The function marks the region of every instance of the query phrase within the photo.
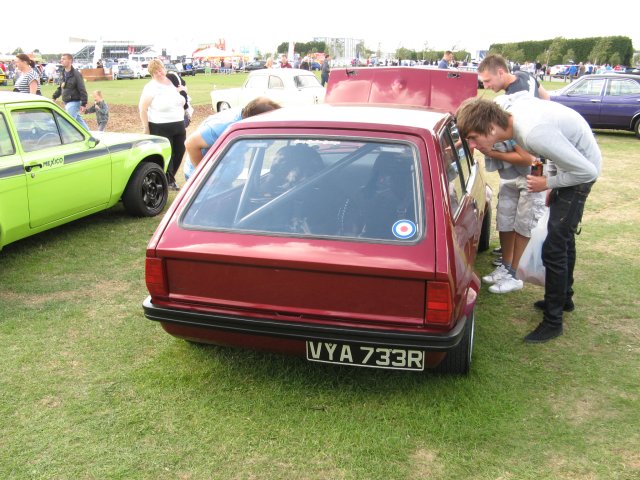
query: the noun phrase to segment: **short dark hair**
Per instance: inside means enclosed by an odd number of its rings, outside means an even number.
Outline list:
[[[68,58],[69,60],[73,61],[73,55],[68,53],[64,53],[60,56]]]
[[[499,68],[503,69],[504,71],[508,73],[509,69],[505,58],[498,54],[489,54],[482,60],[478,67],[478,72],[488,71],[492,73],[496,73]]]
[[[264,113],[281,108],[281,106],[276,102],[266,97],[257,97],[248,103],[242,110],[241,115],[243,119]]]
[[[488,135],[492,127],[492,124],[504,129],[508,128],[510,114],[494,102],[480,98],[474,98],[463,101],[456,114],[457,123],[459,131],[462,137],[466,138],[471,132],[483,135]]]

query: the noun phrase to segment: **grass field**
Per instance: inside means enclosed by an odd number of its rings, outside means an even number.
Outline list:
[[[577,238],[576,311],[566,315],[565,335],[545,345],[525,345],[521,340],[542,318],[530,305],[542,296],[542,288],[527,285],[523,291],[504,296],[491,295],[483,285],[477,310],[477,328],[472,373],[464,378],[310,364],[301,359],[216,347],[195,346],[167,335],[157,323],[144,319],[141,303],[145,297],[144,260],[146,245],[160,219],[138,219],[127,216],[121,206],[9,245],[0,254],[0,456],[0,479],[455,479],[640,479],[640,331],[637,292],[640,281],[639,239],[640,200],[633,174],[640,163],[639,140],[624,132],[599,132],[596,136],[604,155],[604,171],[588,200],[581,235]],[[114,97],[122,89],[122,101],[137,103],[137,93],[123,90],[143,88],[144,81],[105,82]],[[490,254],[481,254],[476,269],[480,276],[492,270]],[[199,75],[189,84],[207,86],[215,80]]]

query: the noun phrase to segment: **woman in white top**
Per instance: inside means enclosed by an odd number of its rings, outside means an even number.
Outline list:
[[[162,136],[170,140],[172,153],[167,173],[167,178],[171,189],[178,190],[175,177],[185,152],[186,129],[184,122],[184,110],[185,100],[179,91],[167,77],[164,65],[159,59],[149,61],[148,70],[153,79],[143,89],[139,103],[139,113],[144,133]]]
[[[25,93],[40,94],[40,77],[39,73],[35,67],[35,62],[26,55],[26,54],[20,54],[16,55],[15,64],[17,69],[21,74],[14,84],[14,91]]]

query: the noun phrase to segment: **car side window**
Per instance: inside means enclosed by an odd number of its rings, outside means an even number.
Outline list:
[[[315,87],[319,86],[318,79],[314,76],[305,75],[295,76],[295,81],[296,87],[300,88]]]
[[[0,156],[4,156],[11,155],[15,154],[15,147],[12,141],[11,135],[9,133],[8,127],[4,115],[0,113]]]
[[[468,187],[468,183],[472,173],[472,159],[468,156],[457,127],[454,123],[449,126],[449,132],[451,136],[459,162],[460,169],[462,174],[461,178],[464,187]]]
[[[62,144],[62,140],[52,111],[45,109],[31,109],[29,110],[21,110],[12,112],[12,116],[14,123],[17,127],[18,135],[22,148],[26,152],[30,152],[40,150],[54,146],[58,146]]]
[[[448,194],[450,202],[450,209],[452,214],[455,214],[461,204],[464,193],[463,187],[464,181],[462,170],[459,165],[459,161],[454,144],[449,134],[445,130],[440,139],[440,144],[444,162],[444,170],[446,174],[446,179]]]
[[[607,91],[607,95],[612,96],[621,96],[636,95],[640,94],[640,84],[635,81],[627,79],[611,79]]]
[[[83,141],[84,139],[84,134],[82,133],[74,126],[67,120],[56,112],[54,112],[56,120],[58,124],[62,137],[64,144],[68,144]]]
[[[600,96],[606,79],[588,79],[573,87],[567,94],[570,96]]]
[[[268,88],[271,89],[282,89],[284,88],[284,84],[281,78],[276,76],[270,75],[269,78],[269,83]]]
[[[267,86],[268,77],[265,75],[256,75],[252,77],[249,77],[245,85],[245,88],[254,88],[258,89],[262,88],[266,88]]]

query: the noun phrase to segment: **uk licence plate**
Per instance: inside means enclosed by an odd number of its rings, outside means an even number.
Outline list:
[[[306,357],[308,361],[385,369],[424,371],[424,351],[418,350],[342,343],[315,341],[306,341]]]

